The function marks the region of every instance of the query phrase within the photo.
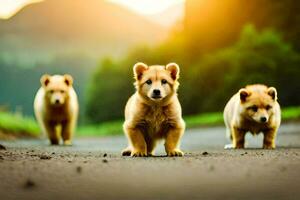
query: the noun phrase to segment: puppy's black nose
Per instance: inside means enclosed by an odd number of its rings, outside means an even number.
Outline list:
[[[59,100],[57,98],[55,101],[55,104],[59,104]]]
[[[160,90],[156,89],[154,89],[153,92],[154,95],[159,96],[161,94]]]
[[[267,118],[266,117],[262,117],[260,118],[261,122],[266,122],[267,120]]]

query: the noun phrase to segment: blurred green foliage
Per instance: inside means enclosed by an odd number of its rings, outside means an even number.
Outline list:
[[[0,112],[0,133],[2,132],[5,134],[11,135],[12,134],[17,137],[22,137],[27,136],[36,137],[41,136],[40,129],[38,125],[34,119],[30,117],[25,117],[18,114],[9,113],[5,112]],[[75,136],[107,136],[123,134],[122,126],[123,122],[122,120],[116,120],[114,121],[110,121],[99,124],[80,125],[77,129]],[[212,113],[205,113],[193,115],[185,116],[184,119],[186,123],[186,128],[194,128],[206,126],[212,126],[223,125],[223,112],[214,112]],[[282,109],[282,122],[291,122],[296,121],[297,123],[300,119],[300,107],[288,107]]]
[[[300,78],[300,56],[299,21],[300,23],[299,1],[293,0],[274,1],[270,0],[253,0],[249,1],[233,0],[186,0],[185,17],[174,30],[167,40],[160,44],[155,43],[150,46],[141,45],[131,50],[125,57],[116,59],[128,44],[138,44],[144,36],[154,42],[153,37],[165,34],[163,30],[150,26],[137,16],[132,17],[138,21],[122,31],[118,30],[124,24],[124,19],[118,15],[113,14],[112,20],[106,18],[96,25],[91,20],[81,19],[79,26],[70,26],[78,31],[74,32],[62,23],[71,16],[67,15],[60,19],[53,30],[50,25],[44,29],[38,28],[45,25],[44,21],[52,21],[54,13],[41,13],[40,23],[34,22],[34,11],[27,10],[28,16],[19,15],[19,20],[2,21],[0,27],[0,105],[11,111],[16,110],[27,115],[33,115],[32,105],[35,93],[40,86],[39,79],[43,73],[58,74],[70,73],[74,78],[75,88],[79,96],[80,108],[80,125],[87,123],[103,123],[107,121],[122,119],[126,101],[134,91],[132,66],[137,62],[144,62],[150,65],[155,64],[166,64],[170,62],[177,62],[181,68],[179,95],[185,116],[194,115],[205,112],[220,112],[228,100],[239,88],[252,83],[262,83],[274,86],[278,89],[280,105],[285,106],[300,106]],[[102,59],[105,53],[112,52],[108,54],[115,57],[108,57],[100,61],[97,66],[96,59]],[[91,37],[81,33],[88,30],[95,32]],[[97,7],[92,5],[93,11],[98,15]],[[109,29],[95,28],[102,24]],[[72,16],[77,18],[77,12],[73,10]],[[82,29],[86,21],[89,29]],[[116,31],[111,23],[117,22]],[[104,6],[102,10],[111,14]],[[56,6],[51,7],[54,11],[58,11]],[[91,12],[86,11],[85,15],[90,16]],[[131,30],[132,26],[138,33]],[[48,4],[38,4],[43,7]],[[57,35],[57,31],[63,33]]]
[[[29,117],[25,117],[18,114],[14,114],[5,112],[0,112],[0,132],[8,133],[10,134],[22,136],[38,136],[40,132],[40,130],[37,124],[33,118]]]
[[[110,59],[104,59],[101,64],[102,67],[97,68],[92,78],[87,90],[87,103],[86,112],[90,120],[96,122],[100,122],[111,119],[121,119],[122,115],[125,105],[126,100],[130,93],[132,89],[132,85],[130,81],[131,74],[128,78],[129,72],[126,68],[120,68]]]
[[[276,87],[278,90],[280,103],[284,106],[296,105],[300,103],[300,96],[296,95],[300,90],[299,78],[300,70],[300,56],[288,43],[284,41],[279,33],[273,30],[268,29],[261,31],[257,31],[253,25],[246,25],[243,29],[237,42],[230,46],[207,54],[199,54],[198,58],[190,59],[190,53],[187,47],[187,41],[181,33],[171,38],[165,43],[155,48],[140,47],[132,51],[128,56],[121,60],[117,61],[110,59],[105,59],[98,67],[94,74],[88,91],[87,104],[87,116],[90,121],[95,123],[107,120],[111,120],[120,119],[123,115],[123,109],[128,98],[134,91],[132,86],[133,78],[132,66],[139,61],[149,64],[166,64],[173,61],[178,62],[181,68],[181,76],[180,81],[179,96],[182,106],[184,115],[190,115],[205,112],[210,112],[221,111],[231,96],[238,91],[238,89],[248,84],[261,83]]]
[[[299,11],[300,7],[300,2],[297,0],[282,0],[278,1],[270,0],[253,0],[249,1],[243,0],[186,0],[184,25],[185,29],[184,31],[188,41],[187,45],[191,54],[192,59],[196,57],[199,52],[204,53],[211,52],[231,45],[238,40],[241,31],[245,24],[254,24],[256,28],[260,31],[266,28],[271,27],[282,34],[283,39],[289,43],[298,51],[300,50],[300,46],[299,33],[300,29],[299,25],[300,15]]]
[[[284,121],[295,120],[300,119],[300,107],[290,107],[283,109],[282,114],[282,120]]]
[[[258,33],[252,25],[247,25],[243,30],[237,43],[232,46],[204,56],[197,62],[191,66],[192,70],[187,71],[188,75],[188,79],[187,91],[183,91],[183,95],[187,97],[183,104],[186,108],[187,114],[193,114],[199,112],[215,111],[222,109],[231,96],[241,88],[248,84],[262,83],[270,86],[274,86],[278,89],[280,103],[284,106],[292,105],[296,105],[300,103],[299,95],[295,95],[300,88],[298,75],[300,72],[300,55],[292,49],[291,46],[282,40],[279,34],[274,31],[268,30]],[[197,86],[197,92],[189,92],[188,88],[192,88]],[[196,105],[192,102],[197,101]]]
[[[123,133],[122,127],[123,121],[117,120],[118,121],[113,121],[101,123],[100,125],[88,125],[80,126],[77,131],[76,135],[79,136],[98,136],[115,135],[119,135]]]
[[[79,101],[80,105],[84,105],[85,99],[85,88],[92,70],[94,69],[94,64],[87,56],[80,54],[65,54],[57,57],[49,62],[38,63],[33,67],[27,68],[21,63],[15,62],[17,63],[6,62],[2,55],[3,52],[0,51],[0,89],[1,93],[0,98],[0,105],[4,105],[8,110],[13,111],[21,112],[25,115],[33,116],[33,103],[37,90],[41,87],[40,78],[45,73],[53,75],[56,74],[63,74],[67,73],[72,75],[74,79],[74,87],[79,97]],[[80,120],[84,122],[84,106],[80,106]],[[76,57],[76,59],[72,58]]]

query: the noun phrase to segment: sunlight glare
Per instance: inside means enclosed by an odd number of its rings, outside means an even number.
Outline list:
[[[172,6],[177,4],[184,3],[185,0],[133,0],[106,0],[106,1],[121,5],[143,15],[151,15],[162,12]],[[0,0],[0,18],[8,18],[10,17],[23,7],[28,4],[34,2],[43,1],[41,0]]]
[[[0,18],[4,18],[5,19],[9,18],[19,10],[26,5],[30,3],[41,1],[42,0],[0,0]]]
[[[147,15],[152,15],[154,14],[159,13],[174,5],[181,3],[182,3],[186,0],[142,0],[106,0],[115,3],[120,4],[140,14]]]

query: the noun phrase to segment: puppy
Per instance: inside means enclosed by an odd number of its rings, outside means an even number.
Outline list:
[[[227,134],[232,140],[232,145],[226,146],[224,148],[244,148],[245,139],[245,135],[248,131],[255,135],[261,132],[264,133],[263,148],[268,149],[275,149],[275,140],[278,128],[279,128],[281,120],[281,113],[279,104],[277,101],[277,90],[273,87],[268,87],[264,85],[257,84],[255,85],[250,85],[246,87],[241,89],[230,99],[225,108],[224,113],[224,119],[227,130]]]
[[[179,85],[178,81],[179,75],[179,68],[177,64],[171,63],[166,66],[148,66],[143,63],[138,63],[133,67],[136,91],[129,99],[125,108],[125,121],[123,125],[124,132],[128,139],[130,145],[121,154],[125,156],[150,156],[154,155],[154,151],[157,141],[161,139],[165,139],[165,150],[168,156],[183,156],[184,154],[179,148],[179,143],[185,129],[185,123],[182,116],[181,106],[177,97],[177,89]]]
[[[72,86],[73,82],[73,78],[69,75],[56,75],[52,76],[48,75],[43,75],[41,78],[41,87],[38,91],[35,98],[34,103],[34,109],[36,118],[43,132],[46,133],[52,145],[56,145],[59,144],[60,135],[63,139],[64,145],[72,145],[72,136],[75,130],[76,125],[78,116],[78,103],[77,96]],[[57,132],[57,127],[61,126],[60,133]]]

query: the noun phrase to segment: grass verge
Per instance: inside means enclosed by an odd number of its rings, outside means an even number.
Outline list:
[[[23,117],[19,115],[5,112],[0,112],[0,132],[10,134],[24,136],[39,136],[40,130],[34,119],[30,117]],[[117,135],[122,133],[122,120],[117,120],[119,121],[105,122],[98,125],[84,125],[78,127],[76,135],[79,136],[98,136]],[[189,116],[185,116],[184,119],[186,123],[186,128],[192,128],[204,126],[210,126],[223,125],[223,117],[222,113],[217,112],[215,113],[205,113],[197,115]],[[291,121],[300,121],[300,107],[289,107],[282,109],[282,121],[286,122]]]
[[[0,112],[0,132],[3,134],[9,134],[17,136],[37,136],[40,134],[40,130],[37,124],[33,118],[29,117],[25,117],[18,114],[9,113],[5,112]]]
[[[80,136],[96,136],[103,135],[101,136],[110,135],[116,135],[122,133],[122,125],[123,121],[118,121],[110,122],[106,122],[99,125],[83,126],[78,128],[77,134]],[[190,116],[185,116],[184,119],[186,123],[186,127],[189,128],[193,128],[207,126],[213,126],[222,125],[224,124],[223,119],[223,113],[217,112],[213,112],[215,113],[206,113]],[[299,121],[300,119],[300,107],[288,107],[282,109],[282,121],[284,122],[295,121]]]
[[[89,125],[79,126],[76,133],[79,136],[98,136],[113,135],[117,135],[123,132],[122,129],[122,121],[113,121],[111,122],[105,122],[98,125]]]

